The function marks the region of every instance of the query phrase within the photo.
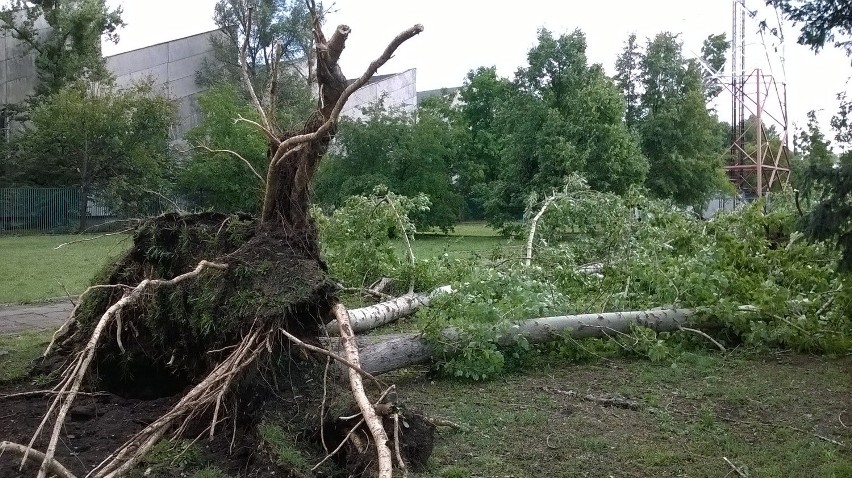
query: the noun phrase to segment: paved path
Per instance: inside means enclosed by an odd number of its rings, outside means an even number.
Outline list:
[[[28,330],[49,329],[58,328],[69,316],[73,308],[69,299],[49,303],[22,305],[10,305],[0,304],[0,334],[8,334],[17,333]]]

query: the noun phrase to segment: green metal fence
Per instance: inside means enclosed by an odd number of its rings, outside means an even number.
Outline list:
[[[0,234],[27,232],[58,233],[77,231],[80,221],[79,210],[79,188],[42,188],[22,187],[20,188],[0,188]],[[87,208],[86,227],[102,230],[120,228],[118,221],[125,218],[115,213],[107,206],[99,201],[89,199]],[[166,203],[159,198],[150,198],[141,210],[145,211],[145,215],[156,215],[171,209],[171,205]]]
[[[79,223],[78,205],[79,201],[79,190],[72,188],[0,188],[0,233],[31,231],[50,232],[65,232],[74,230]]]

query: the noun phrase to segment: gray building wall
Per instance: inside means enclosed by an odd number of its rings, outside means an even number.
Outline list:
[[[17,104],[33,93],[36,81],[35,57],[36,51],[27,51],[27,47],[9,34],[2,32],[0,36],[0,104]],[[35,24],[38,34],[44,34],[48,33],[48,24],[42,19],[38,19]]]
[[[114,55],[106,58],[107,66],[115,76],[120,87],[127,87],[138,81],[150,78],[154,81],[155,88],[159,87],[162,92],[177,103],[179,120],[172,133],[173,138],[180,138],[190,129],[198,124],[200,113],[197,101],[197,94],[204,90],[196,84],[196,74],[205,60],[214,58],[210,39],[219,31],[211,31]]]
[[[115,75],[119,87],[129,87],[135,82],[149,78],[153,80],[154,86],[176,102],[178,109],[178,123],[171,132],[173,138],[179,139],[190,129],[198,124],[201,117],[196,95],[204,90],[195,82],[196,74],[206,58],[213,59],[211,37],[220,33],[218,29],[106,57],[107,68]],[[33,93],[36,81],[35,52],[27,52],[25,47],[9,35],[2,35],[0,39],[0,104],[17,104]],[[414,112],[417,106],[416,69],[411,69],[400,73],[382,76],[358,90],[348,100],[342,112],[343,116],[355,119],[362,118],[361,108],[376,102],[384,96],[386,106],[399,107],[407,111]],[[36,25],[47,31],[47,25],[43,20]],[[297,68],[305,69],[306,65],[298,64]]]
[[[352,119],[363,119],[362,108],[378,101],[384,96],[386,106],[398,107],[413,114],[417,107],[416,69],[410,69],[403,72],[385,77],[379,80],[366,85],[352,94],[343,109],[341,114]]]

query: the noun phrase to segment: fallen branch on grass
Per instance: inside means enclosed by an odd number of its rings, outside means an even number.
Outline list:
[[[357,333],[367,331],[392,322],[404,317],[411,315],[420,307],[429,306],[436,297],[453,292],[452,286],[442,286],[428,293],[412,294],[406,294],[400,297],[366,307],[358,308],[349,310],[349,319],[353,332]],[[332,336],[340,335],[337,321],[332,321],[325,325],[326,332]]]

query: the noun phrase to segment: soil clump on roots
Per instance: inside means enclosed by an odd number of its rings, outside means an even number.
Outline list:
[[[136,229],[131,250],[106,268],[93,282],[100,285],[81,296],[72,325],[58,337],[51,353],[35,365],[30,380],[48,389],[85,346],[104,313],[144,279],[170,279],[191,270],[202,260],[225,264],[228,268],[207,270],[188,280],[147,289],[141,299],[123,308],[104,331],[80,391],[70,410],[56,450],[56,459],[77,476],[84,476],[128,440],[172,410],[195,387],[213,373],[247,338],[257,342],[250,350],[251,364],[234,372],[220,398],[187,411],[169,425],[151,459],[174,447],[168,466],[144,459],[129,476],[151,468],[160,476],[180,476],[182,464],[189,467],[213,464],[232,476],[285,476],[338,475],[371,476],[375,458],[365,426],[351,434],[340,451],[317,470],[311,468],[343,441],[360,418],[340,366],[327,363],[328,358],[302,349],[278,332],[283,329],[307,343],[318,345],[323,325],[331,319],[337,291],[319,255],[314,225],[285,234],[279,229],[269,229],[250,216],[205,213],[190,215],[168,214],[146,221]],[[0,424],[2,439],[26,444],[54,397],[48,393],[4,399],[2,409],[13,412],[15,417]],[[415,413],[401,414],[404,428],[384,418],[390,437],[399,428],[402,454],[412,466],[424,465],[432,446],[432,427]],[[20,459],[0,460],[0,476],[34,476],[32,471],[17,472]],[[0,396],[33,388],[20,383],[0,386]],[[45,450],[47,432],[34,441],[34,449]],[[212,425],[217,433],[208,439]]]

